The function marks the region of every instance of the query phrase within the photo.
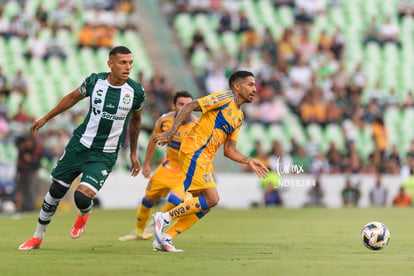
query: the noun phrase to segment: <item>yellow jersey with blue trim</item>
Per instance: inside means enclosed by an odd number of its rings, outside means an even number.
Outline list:
[[[168,168],[172,170],[181,170],[181,168],[178,159],[178,152],[180,148],[182,141],[183,137],[189,134],[190,130],[195,124],[197,120],[197,116],[191,115],[184,124],[180,126],[176,134],[167,145],[166,152],[166,157],[163,161],[163,165]],[[177,112],[173,111],[161,116],[156,123],[153,130],[153,134],[157,134],[162,133],[170,129],[174,122],[175,117]]]
[[[200,105],[202,114],[196,124],[188,135],[183,138],[181,148],[181,153],[192,155],[197,155],[197,159],[201,158],[205,160],[213,160],[218,149],[228,138],[236,142],[237,142],[239,130],[242,124],[244,117],[242,110],[237,106],[236,101],[237,96],[233,91],[227,90],[213,93],[201,98],[197,99],[197,101]]]

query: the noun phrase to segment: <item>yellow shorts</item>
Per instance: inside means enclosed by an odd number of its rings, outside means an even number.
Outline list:
[[[201,190],[209,188],[216,187],[216,185],[213,174],[214,168],[211,160],[207,160],[194,156],[185,154],[181,152],[179,154],[179,161],[185,175],[184,186],[185,191],[194,191]]]
[[[185,177],[184,173],[180,169],[172,170],[165,167],[164,161],[156,170],[153,175],[150,179],[147,185],[146,191],[146,195],[150,196],[161,197],[165,197],[170,191],[174,193],[183,199],[185,198],[185,194],[183,184]]]

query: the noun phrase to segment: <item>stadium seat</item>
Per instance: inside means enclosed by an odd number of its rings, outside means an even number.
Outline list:
[[[258,17],[262,24],[263,25],[267,27],[272,28],[272,26],[276,26],[275,22],[277,22],[277,19],[275,11],[270,1],[257,1],[256,5],[256,9],[258,16]]]
[[[298,143],[302,145],[306,143],[306,136],[305,131],[302,125],[298,116],[292,113],[288,112],[285,116],[283,124],[284,128],[285,135],[289,136],[289,140],[294,139]]]
[[[342,30],[346,29],[346,22],[343,11],[342,9],[329,9],[328,14],[329,21],[332,26],[335,26],[341,28]]]
[[[174,27],[178,34],[182,42],[185,47],[189,47],[190,46],[192,37],[194,33],[194,25],[191,18],[190,14],[186,13],[180,13],[175,17],[174,22]]]
[[[209,60],[209,56],[208,52],[204,49],[200,48],[196,48],[191,57],[191,64],[197,72],[201,72],[203,65]]]
[[[234,57],[238,55],[239,49],[239,39],[235,33],[231,32],[224,32],[221,37],[224,49],[225,47],[226,49],[230,55]]]
[[[294,20],[294,15],[293,11],[290,7],[286,6],[281,6],[279,9],[278,14],[280,23],[285,27],[289,27],[293,25],[295,18]]]
[[[327,145],[323,142],[325,142],[324,138],[324,134],[323,130],[321,126],[317,124],[309,124],[306,128],[308,135],[312,137],[312,139],[321,145],[321,149],[324,153],[326,151],[327,147]]]
[[[266,135],[270,144],[274,141],[276,141],[280,142],[285,152],[290,152],[291,148],[291,144],[290,139],[289,132],[286,132],[284,126],[280,124],[273,124],[269,125],[266,132],[267,133]]]
[[[355,145],[362,158],[362,159],[366,160],[369,155],[370,154],[374,152],[375,147],[372,135],[372,129],[371,125],[367,124],[366,126],[359,128],[357,133],[358,133]]]
[[[254,145],[254,141],[251,140],[249,134],[248,126],[249,125],[245,124],[240,128],[239,132],[237,146],[238,150],[245,155],[249,156],[251,151],[253,150]]]
[[[325,127],[324,140],[324,144],[328,145],[333,142],[336,146],[339,151],[344,151],[345,149],[345,145],[343,131],[341,126],[332,122]]]
[[[248,125],[248,129],[247,130],[250,141],[254,144],[255,141],[261,141],[263,149],[267,152],[270,151],[272,142],[271,137],[269,137],[267,127],[265,126],[261,123],[252,123]]]

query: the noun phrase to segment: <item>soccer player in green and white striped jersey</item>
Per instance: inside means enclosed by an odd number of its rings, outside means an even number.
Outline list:
[[[70,108],[83,99],[88,98],[89,102],[89,110],[83,122],[74,130],[73,135],[57,164],[51,173],[52,183],[43,201],[34,236],[18,247],[21,251],[39,248],[44,238],[46,229],[57,209],[59,202],[64,196],[75,179],[82,174],[79,186],[74,193],[74,199],[79,212],[71,232],[71,238],[79,238],[84,231],[85,227],[93,206],[93,198],[102,187],[116,161],[120,148],[129,127],[131,175],[135,177],[139,173],[140,165],[137,155],[138,138],[141,126],[141,112],[145,97],[145,91],[140,84],[129,78],[133,63],[133,58],[130,50],[122,45],[112,49],[109,54],[108,66],[111,72],[99,73],[93,73],[83,81],[79,87],[61,99],[59,103],[43,117],[33,123],[30,129],[33,132],[37,131],[51,119]]]

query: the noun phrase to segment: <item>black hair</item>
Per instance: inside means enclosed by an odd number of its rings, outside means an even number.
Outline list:
[[[109,53],[109,56],[112,56],[118,54],[131,54],[131,52],[127,47],[123,46],[118,46],[114,47]]]
[[[239,79],[243,79],[249,77],[249,76],[254,77],[253,73],[249,71],[237,71],[231,75],[229,79],[229,87],[231,88],[233,83],[239,80]]]
[[[174,96],[173,100],[173,104],[176,104],[178,98],[182,97],[189,98],[193,99],[193,97],[189,92],[185,91],[177,91],[175,95]]]

